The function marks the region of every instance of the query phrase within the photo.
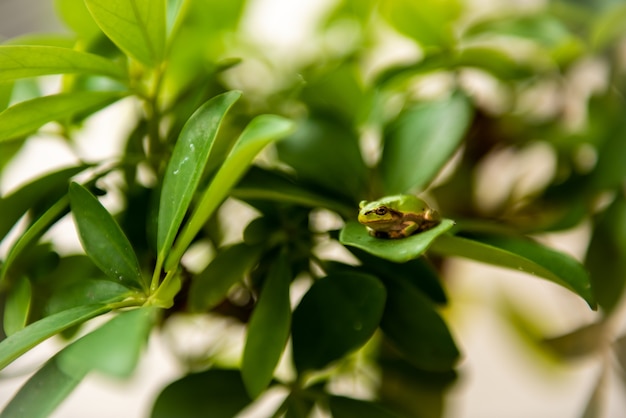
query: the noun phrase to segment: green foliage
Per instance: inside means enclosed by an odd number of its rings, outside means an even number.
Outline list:
[[[565,289],[571,298],[598,310],[595,321],[556,336],[532,333],[523,313],[508,318],[538,345],[564,361],[614,351],[623,367],[625,338],[615,332],[626,285],[626,156],[623,97],[626,85],[618,56],[626,8],[611,2],[561,2],[547,9],[473,16],[470,3],[459,0],[339,1],[318,23],[310,52],[291,51],[290,60],[277,60],[269,48],[246,40],[242,17],[251,11],[247,1],[157,0],[56,0],[59,15],[73,33],[62,37],[41,35],[21,37],[0,45],[0,179],[33,136],[44,131],[65,143],[83,161],[75,140],[91,116],[124,98],[137,104],[117,157],[81,163],[38,175],[0,196],[0,239],[5,250],[0,259],[1,369],[49,337],[61,335],[67,345],[39,369],[5,407],[1,416],[47,417],[89,373],[101,373],[121,379],[132,376],[151,333],[181,315],[226,316],[247,326],[241,359],[226,366],[210,353],[190,361],[188,373],[166,386],[153,402],[152,417],[233,416],[273,388],[280,387],[286,397],[273,416],[306,417],[317,407],[335,417],[443,416],[446,390],[455,381],[457,363],[465,356],[448,325],[455,317],[440,310],[457,294],[447,268],[459,257],[545,279]],[[418,192],[444,216],[438,225],[408,237],[392,239],[375,238],[357,220],[359,201]],[[493,178],[483,178],[485,169],[503,153],[512,156],[510,165],[522,164],[524,152],[538,144],[551,151],[555,170],[529,193],[520,177],[496,203],[483,202],[482,189],[495,192]],[[541,235],[584,225],[591,229],[588,250],[582,261],[542,243]],[[606,85],[573,97],[580,89],[568,85],[590,56],[609,70]],[[418,52],[412,60],[378,62],[376,54],[387,46],[380,34],[391,31]],[[66,215],[73,220],[83,253],[69,254],[48,241]],[[574,102],[545,113],[528,98],[547,85]],[[368,387],[369,399],[353,398],[335,388],[347,376]],[[111,312],[109,321],[74,341],[75,333],[87,320]],[[585,411],[600,410],[602,377]],[[353,255],[341,263],[325,251],[330,245]],[[189,261],[196,246],[207,250],[199,262]],[[55,91],[48,95],[50,75],[59,80]],[[584,116],[569,120],[571,108]]]

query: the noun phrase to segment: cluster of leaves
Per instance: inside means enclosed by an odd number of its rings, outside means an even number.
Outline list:
[[[0,163],[3,168],[33,134],[55,122],[55,133],[70,145],[87,117],[121,99],[133,100],[142,107],[118,160],[84,163],[41,176],[0,199],[0,235],[4,240],[21,218],[23,227],[11,242],[0,272],[5,337],[0,343],[0,369],[49,337],[59,334],[72,340],[34,375],[4,409],[3,416],[46,416],[92,371],[124,378],[132,373],[149,335],[176,313],[229,315],[248,324],[240,368],[195,370],[164,388],[153,406],[152,417],[233,416],[272,386],[285,387],[289,394],[274,415],[305,417],[316,406],[336,416],[439,416],[443,409],[443,392],[455,380],[460,351],[438,309],[448,301],[439,273],[447,257],[460,257],[527,272],[565,287],[603,313],[598,323],[544,343],[563,353],[580,339],[591,341],[584,353],[608,348],[615,309],[622,297],[626,275],[626,214],[623,104],[617,94],[624,86],[614,56],[626,7],[559,3],[549,9],[464,23],[464,4],[454,0],[384,2],[343,0],[326,17],[321,28],[327,32],[358,26],[358,38],[342,52],[321,50],[275,89],[239,92],[228,78],[240,62],[227,47],[238,30],[246,3],[191,0],[58,0],[59,14],[73,31],[73,36],[32,36],[11,40],[0,46]],[[477,167],[500,149],[523,149],[538,138],[550,145],[557,156],[557,173],[542,190],[520,202],[513,195],[486,217],[474,200],[476,191],[471,179]],[[588,127],[573,132],[554,115],[538,122],[516,109],[516,100],[529,88],[557,81],[590,55],[609,63],[611,88],[589,101]],[[375,239],[356,220],[358,201],[399,193],[417,193],[428,190],[445,219],[431,230],[400,240]],[[423,53],[414,62],[384,67],[366,82],[366,59],[375,47],[381,28],[396,30]],[[593,233],[584,265],[524,235],[566,229],[592,219]],[[373,401],[334,394],[330,385],[343,367],[354,368],[355,351],[380,369],[380,380],[371,385]],[[241,241],[225,245],[217,212],[227,198],[236,199],[255,209],[258,216],[247,223]],[[472,71],[489,78],[507,92],[511,103],[496,116],[483,108],[462,79]],[[72,215],[85,255],[60,254],[41,236],[68,214]],[[204,269],[194,274],[181,262],[190,245],[208,244],[216,254]],[[101,180],[113,174],[124,179],[115,191],[124,197],[124,208],[113,216],[95,196],[110,193]],[[448,77],[448,89],[434,100],[418,96],[414,87],[433,74]],[[319,244],[341,242],[357,262],[346,264],[319,256]],[[345,222],[341,230],[321,231],[312,219],[321,210],[333,212]],[[38,76],[62,74],[60,92],[43,96],[37,89]],[[293,356],[294,379],[279,379],[274,372],[287,347]],[[113,311],[110,321],[75,340],[79,326],[92,318]],[[581,146],[592,147],[598,162],[582,170],[574,157]],[[295,278],[303,278],[311,285],[293,310],[290,293]],[[365,138],[377,137],[379,159],[361,154]],[[257,164],[254,157],[271,143],[276,151],[273,163]],[[454,155],[458,155],[452,175],[434,185],[433,180]],[[251,296],[246,304],[231,295],[234,286]],[[513,55],[509,44],[524,45],[529,54]],[[255,50],[248,59],[266,62],[263,50]]]

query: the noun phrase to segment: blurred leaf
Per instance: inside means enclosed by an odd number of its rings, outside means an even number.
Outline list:
[[[32,133],[46,123],[63,120],[79,113],[98,110],[122,98],[125,93],[117,92],[105,92],[84,91],[80,92],[63,93],[31,99],[12,106],[0,113],[0,142],[19,138]]]
[[[124,52],[146,65],[154,68],[164,59],[165,43],[165,0],[85,0],[86,5],[93,18],[105,34]]]
[[[190,374],[170,384],[160,393],[153,406],[151,418],[196,418],[200,416],[209,416],[213,418],[231,418],[252,402],[247,393],[238,370],[225,370],[213,369],[200,373]]]
[[[522,62],[505,52],[493,47],[481,46],[463,48],[456,59],[456,65],[460,67],[471,67],[480,69],[489,73],[502,81],[517,80],[530,77],[537,75],[537,70],[533,69],[529,63]]]
[[[70,309],[44,318],[31,324],[0,342],[0,370],[24,353],[36,345],[48,338],[70,327],[84,322],[94,317],[104,313],[110,310],[108,306],[104,305],[89,305]]]
[[[21,330],[26,326],[30,310],[31,300],[31,284],[27,277],[22,276],[13,283],[7,294],[4,309],[4,319],[3,323],[4,333],[9,336]]]
[[[356,209],[350,205],[345,205],[335,200],[310,190],[309,188],[302,187],[280,173],[253,166],[232,191],[232,196],[244,200],[270,200],[278,202],[289,203],[312,208],[321,207],[337,212],[347,217],[353,215]]]
[[[293,356],[296,367],[300,373],[308,370],[324,368],[330,363],[359,348],[369,340],[378,326],[385,304],[385,290],[379,280],[369,275],[343,272],[332,274],[315,282],[304,296],[293,313],[292,329],[293,347]]]
[[[54,34],[36,33],[28,33],[26,34],[11,38],[10,40],[4,42],[3,45],[9,45],[22,46],[29,45],[33,46],[56,47],[72,51],[76,43],[76,39],[72,36],[55,33]]]
[[[440,224],[431,229],[400,239],[384,239],[371,236],[368,232],[365,226],[353,221],[347,223],[341,231],[339,239],[342,244],[358,248],[378,257],[397,263],[403,263],[419,257],[424,253],[437,237],[443,234],[454,225],[454,221],[447,219],[443,219]]]
[[[83,279],[77,282],[72,282],[68,285],[57,288],[51,295],[46,307],[47,314],[52,314],[76,307],[94,304],[101,304],[117,302],[135,294],[136,292],[116,282],[107,280]]]
[[[91,40],[101,33],[99,28],[91,16],[85,4],[84,0],[55,0],[55,4],[58,15],[66,25],[82,38],[86,40]]]
[[[204,104],[191,116],[185,125],[174,148],[172,156],[168,164],[164,178],[159,209],[157,250],[160,258],[165,258],[165,254],[170,248],[175,238],[195,192],[210,154],[215,138],[226,113],[240,97],[241,93],[237,91],[232,91],[215,97]]]
[[[457,92],[445,100],[415,105],[403,111],[385,133],[384,148],[380,166],[387,195],[424,190],[458,148],[471,122],[472,116],[471,106],[466,97]]]
[[[14,83],[13,81],[2,81],[0,84],[0,112],[4,111],[10,104],[13,93]],[[2,167],[0,164],[0,168]]]
[[[52,413],[61,403],[75,388],[81,381],[84,376],[72,376],[65,373],[59,366],[58,361],[60,353],[54,356],[25,383],[0,413],[0,417],[5,418],[20,418],[24,417],[35,418],[45,418],[51,416]]]
[[[585,264],[589,270],[593,292],[595,298],[606,314],[610,314],[618,305],[623,296],[626,282],[626,198],[619,195],[606,210],[606,211],[597,217],[585,259]]]
[[[290,120],[274,115],[261,115],[254,118],[246,127],[234,145],[228,156],[203,193],[188,222],[183,229],[167,259],[165,266],[167,271],[178,263],[184,252],[207,221],[228,195],[231,189],[239,180],[250,166],[253,160],[261,150],[271,143],[280,139],[289,134],[293,128],[293,124]]]
[[[396,277],[411,284],[430,298],[433,302],[443,304],[447,303],[447,297],[443,288],[439,277],[437,273],[424,258],[417,258],[404,263],[399,263],[391,262],[381,258],[375,257],[366,252],[361,251],[353,247],[351,250],[362,263],[364,268],[381,278]]]
[[[242,360],[241,373],[246,388],[251,397],[255,398],[264,391],[271,381],[276,367],[284,350],[290,331],[291,313],[289,289],[292,277],[285,255],[281,254],[273,263],[268,273],[248,326],[248,331]]]
[[[31,208],[45,206],[52,206],[47,202],[56,202],[66,193],[69,185],[69,179],[76,174],[86,169],[88,165],[79,165],[81,166],[70,167],[46,174],[22,186],[8,195],[0,199],[0,213],[2,213],[2,217],[0,217],[0,239],[4,237],[24,214]]]
[[[454,60],[447,54],[437,52],[429,51],[429,53],[416,62],[407,64],[395,64],[384,70],[376,77],[375,85],[380,85],[386,87],[393,83],[399,83],[411,77],[445,69],[453,68]]]
[[[380,405],[374,402],[356,399],[341,396],[331,395],[328,400],[331,413],[333,418],[400,418],[400,416],[386,409]]]
[[[599,16],[591,21],[591,44],[598,50],[602,50],[609,44],[618,40],[626,33],[626,5],[617,2],[614,4],[605,8]]]
[[[68,375],[78,378],[93,370],[112,376],[121,378],[130,376],[139,360],[143,348],[147,341],[154,320],[156,308],[152,307],[143,307],[138,309],[122,312],[97,329],[79,339],[63,350],[58,359],[58,367]]]
[[[618,362],[621,368],[622,373],[620,373],[622,379],[626,381],[626,335],[622,335],[622,336],[616,339],[613,344],[613,348]]]
[[[594,187],[601,190],[618,190],[624,185],[626,177],[626,164],[622,163],[626,160],[626,128],[621,119],[623,108],[621,103],[618,110],[619,114],[614,116],[615,120],[607,120],[605,119],[599,122],[608,127],[604,135],[604,141],[598,150],[598,157],[591,181]],[[599,111],[607,113],[606,103]]]
[[[454,367],[459,358],[459,352],[446,324],[436,311],[434,305],[418,290],[413,286],[392,276],[384,281],[387,292],[387,301],[381,323],[381,328],[385,335],[407,360],[421,370],[432,371],[447,371]]]
[[[605,370],[602,370],[599,379],[595,385],[583,412],[580,418],[601,418],[607,415],[604,412],[605,407],[606,391],[607,390],[606,383],[607,379]]]
[[[357,133],[351,127],[330,119],[312,118],[299,121],[297,130],[286,139],[277,145],[278,154],[281,161],[294,168],[298,182],[313,184],[356,201],[365,194],[367,171],[360,152]]]
[[[594,354],[608,342],[608,338],[606,324],[602,322],[597,322],[583,326],[565,334],[555,337],[547,338],[542,341],[542,345],[560,358],[567,360],[577,359],[577,358]]]
[[[244,275],[257,263],[261,253],[261,248],[239,243],[220,251],[207,267],[192,280],[189,293],[189,304],[191,311],[200,312],[211,309],[219,304],[226,296],[229,290],[234,284],[243,279]]]
[[[111,215],[89,191],[77,183],[71,183],[69,193],[72,212],[78,231],[81,242],[85,251],[94,262],[109,278],[125,286],[142,290],[147,290],[147,284],[142,275],[138,260],[128,239]]]
[[[380,10],[384,18],[397,30],[401,33],[412,38],[425,48],[436,47],[443,49],[449,49],[454,43],[453,22],[460,16],[461,8],[460,3],[455,0],[424,0],[417,2],[410,0],[397,0],[392,2],[388,1],[380,2]]]
[[[56,74],[87,74],[102,75],[125,81],[127,76],[124,70],[119,64],[94,54],[87,53],[65,48],[52,46],[16,45],[0,45],[0,81],[11,80],[20,78]]]
[[[544,246],[524,237],[488,234],[473,235],[470,239],[457,236],[443,235],[432,244],[431,251],[446,256],[455,256],[467,258],[493,265],[521,271],[547,279],[568,289],[582,297],[593,310],[597,307],[591,288],[589,275],[583,266],[570,256]]]

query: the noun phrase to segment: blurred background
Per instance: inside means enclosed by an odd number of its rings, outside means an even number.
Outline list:
[[[580,417],[598,384],[604,364],[603,359],[593,355],[566,362],[554,358],[534,347],[520,330],[532,325],[546,334],[558,335],[594,321],[598,314],[587,309],[583,301],[555,285],[523,274],[462,260],[452,260],[445,269],[451,303],[443,312],[464,354],[458,382],[449,391],[445,416],[451,418]],[[123,382],[90,375],[55,413],[54,417],[146,417],[153,399],[162,387],[182,372],[172,352],[173,341],[206,347],[221,341],[216,349],[226,358],[236,358],[241,347],[242,330],[224,322],[188,323],[174,335],[154,335],[135,377]],[[256,57],[232,76],[231,84],[244,90],[271,89],[299,60],[306,61],[321,48],[331,52],[349,48],[354,28],[347,24],[328,31],[320,38],[318,22],[336,2],[332,0],[254,0],[249,2],[243,20],[244,45],[264,48],[273,65],[261,65]],[[508,199],[522,199],[542,189],[554,177],[558,167],[554,149],[540,141],[516,149],[500,148],[478,166],[473,179],[478,210],[488,214],[496,211]],[[516,111],[539,123],[559,115],[568,129],[574,130],[587,123],[587,99],[595,92],[607,89],[609,73],[606,62],[593,55],[584,57],[557,81],[553,80],[521,86]],[[53,0],[0,0],[0,38],[7,39],[33,32],[61,32],[64,26],[56,19]],[[26,147],[12,163],[0,185],[3,194],[25,181],[51,169],[65,165],[71,157],[62,147],[42,140]],[[6,403],[39,363],[60,346],[56,341],[48,341],[0,374],[0,405]],[[116,142],[93,139],[112,136],[109,121],[118,120],[131,110],[122,103],[102,113],[89,124],[83,147],[92,156],[116,155]],[[462,75],[468,91],[472,91],[488,117],[505,116],[508,97],[494,80],[470,71]],[[592,232],[591,221],[584,220],[557,232],[539,234],[538,239],[583,261]],[[468,0],[468,21],[489,14],[507,16],[527,13],[547,7],[549,3],[541,1],[516,1]],[[390,39],[371,56],[371,71],[388,63],[411,60],[422,52],[393,34],[382,34]],[[622,418],[626,409],[626,392],[618,374],[609,373],[600,395],[605,402],[604,417]],[[433,77],[424,80],[417,88],[422,96],[436,95],[447,80]],[[597,155],[588,146],[575,149],[580,165],[593,164]],[[74,236],[58,238],[68,252],[79,247]],[[263,417],[262,407],[241,414],[248,417]],[[526,44],[509,44],[523,55]],[[267,404],[276,405],[281,394],[266,399]],[[245,59],[246,49],[239,47],[238,51]],[[516,320],[527,323],[515,328]],[[623,330],[624,323],[617,323],[616,328]],[[276,61],[284,64],[280,69],[275,66]],[[626,50],[623,38],[621,52]]]

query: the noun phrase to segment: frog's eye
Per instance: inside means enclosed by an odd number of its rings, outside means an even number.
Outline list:
[[[375,209],[375,213],[380,216],[382,216],[386,214],[388,210],[387,209],[386,207],[379,207]]]

